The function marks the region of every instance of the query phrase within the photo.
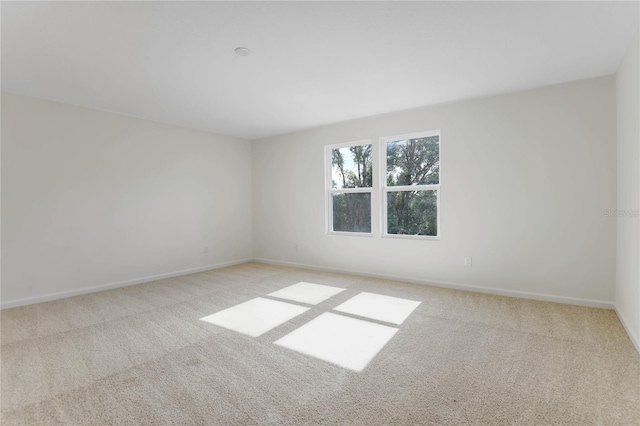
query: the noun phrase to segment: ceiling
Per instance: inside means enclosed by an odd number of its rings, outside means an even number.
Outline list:
[[[639,26],[639,2],[72,2],[1,2],[1,90],[249,139],[289,132],[357,118],[416,107],[526,89],[614,73]],[[241,46],[251,49],[249,57],[234,55],[234,48]]]

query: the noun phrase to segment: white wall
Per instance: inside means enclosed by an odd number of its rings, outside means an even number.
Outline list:
[[[605,77],[517,93],[414,110],[342,123],[302,132],[250,142],[11,94],[2,94],[2,306],[7,306],[107,286],[138,282],[156,276],[240,261],[252,257],[268,260],[397,277],[454,286],[491,289],[495,292],[606,306],[614,300],[616,268],[616,225],[623,221],[606,216],[603,211],[616,208],[615,103],[615,78]],[[442,172],[441,241],[424,241],[325,235],[323,145],[433,129],[442,130]],[[637,304],[628,309],[618,270],[618,310],[638,316]],[[464,255],[473,256],[474,266],[466,269],[461,262]],[[624,77],[624,64],[618,74],[618,92]],[[208,254],[201,253],[204,245],[211,247]]]
[[[272,261],[302,264],[324,268],[402,277],[421,282],[438,282],[443,285],[485,287],[495,292],[610,307],[614,297],[615,275],[616,220],[606,216],[604,210],[615,208],[616,193],[615,78],[609,76],[517,93],[431,107],[357,120],[296,133],[253,141],[253,195],[254,257]],[[423,131],[440,129],[442,145],[441,241],[432,241],[327,235],[325,231],[325,206],[323,172],[323,145]],[[473,267],[463,267],[463,256],[473,256]],[[380,214],[374,209],[374,222]]]
[[[637,34],[618,70],[616,78],[617,107],[617,207],[622,215],[617,218],[617,273],[615,302],[617,311],[620,317],[636,346],[640,352],[640,252],[639,245],[640,233],[639,218],[633,214],[640,209],[640,111],[639,105],[640,93],[639,77],[640,73],[640,46],[639,37]]]
[[[252,257],[251,200],[251,148],[247,141],[11,94],[2,94],[2,301],[3,307],[41,300],[58,293],[71,294],[86,291],[96,286],[117,285],[142,281],[152,276],[240,261]],[[209,254],[202,253],[205,245],[209,245]]]

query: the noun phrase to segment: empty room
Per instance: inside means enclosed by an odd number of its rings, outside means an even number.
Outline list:
[[[507,1],[218,2],[162,1],[35,2],[1,1],[1,131],[0,421],[1,425],[640,425],[640,1],[511,2]]]

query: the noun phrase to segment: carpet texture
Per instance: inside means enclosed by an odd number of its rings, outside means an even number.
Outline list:
[[[385,280],[251,263],[242,265],[1,311],[1,425],[117,425],[320,424],[370,425],[437,424],[640,424],[640,358],[613,311],[465,292]],[[332,309],[363,291],[422,302],[400,326],[394,336],[362,372],[354,372],[274,344],[278,340],[322,314]],[[303,281],[346,289],[287,322],[255,338],[199,320],[212,314]]]

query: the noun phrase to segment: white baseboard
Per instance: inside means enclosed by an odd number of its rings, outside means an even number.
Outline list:
[[[248,258],[240,260],[209,265],[200,267],[177,271],[160,274],[100,285],[39,296],[9,301],[2,301],[0,304],[0,309],[4,309],[33,304],[60,299],[79,295],[96,292],[143,283],[168,278],[231,266],[252,261],[254,259]]]
[[[355,270],[325,267],[321,266],[259,258],[248,258],[235,261],[221,263],[128,280],[46,295],[1,302],[0,309],[4,309],[44,302],[90,293],[122,287],[210,270],[241,264],[253,261],[263,263],[322,271],[331,272],[353,274],[369,277],[401,281],[446,288],[498,295],[584,306],[608,309],[614,310],[636,349],[640,354],[640,342],[638,337],[633,335],[626,321],[613,302],[609,302],[544,294],[503,289],[432,280],[414,278],[394,275],[376,274]]]
[[[616,310],[614,303],[610,302],[526,292],[440,281],[394,275],[376,274],[357,270],[336,268],[259,258],[248,258],[235,261],[209,265],[201,267],[155,275],[79,289],[55,293],[46,295],[1,302],[0,309],[4,309],[32,304],[127,286],[167,278],[184,275],[246,263],[252,261],[285,266],[340,273],[355,274],[363,276],[401,281],[446,288],[506,296],[593,307]],[[637,348],[637,342],[632,338]]]
[[[545,301],[567,304],[608,309],[613,310],[615,307],[613,302],[602,301],[536,293],[479,286],[464,284],[432,280],[393,275],[377,274],[373,274],[361,271],[326,267],[260,258],[254,258],[253,261],[269,264],[340,273],[354,274],[368,277],[386,279],[453,289],[512,297]]]
[[[627,334],[638,352],[640,355],[640,340],[638,336],[634,336],[627,322],[621,314],[616,305],[614,305],[614,309]]]

